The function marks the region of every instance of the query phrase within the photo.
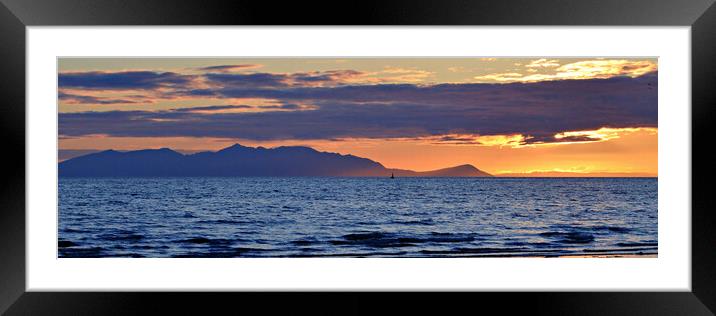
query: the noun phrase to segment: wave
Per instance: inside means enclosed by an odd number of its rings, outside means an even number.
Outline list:
[[[107,256],[105,248],[101,247],[76,247],[72,246],[74,247],[70,247],[60,248],[58,255],[61,257],[90,258],[103,257]]]
[[[71,241],[63,240],[59,240],[58,243],[58,247],[61,248],[73,247],[79,245]]]
[[[172,255],[172,257],[177,258],[226,258],[247,257],[251,257],[253,252],[255,257],[257,255],[268,250],[264,249],[258,248],[250,248],[240,247],[238,248],[228,248],[216,251],[206,252],[189,252],[178,254]]]
[[[621,242],[616,244],[617,246],[622,247],[658,247],[658,243],[654,242]]]
[[[200,224],[228,224],[232,225],[249,224],[255,224],[255,222],[248,221],[244,220],[222,219],[218,219],[216,220],[200,220],[195,222],[195,223]]]
[[[595,239],[593,235],[589,233],[585,232],[545,232],[538,235],[549,238],[557,239],[557,241],[564,243],[573,243],[577,244],[593,242]]]
[[[390,223],[404,225],[424,225],[428,226],[433,225],[436,223],[431,219],[424,219],[422,220],[395,220]]]
[[[195,237],[186,239],[180,240],[177,241],[181,243],[198,244],[221,245],[227,245],[233,243],[234,241],[238,241],[238,239],[231,240],[227,239],[217,238],[213,239],[202,237]]]
[[[320,243],[320,242],[314,239],[301,239],[292,241],[291,240],[291,244],[299,246],[307,246],[316,244]]]
[[[488,247],[478,248],[459,247],[451,250],[442,251],[438,250],[422,250],[421,253],[428,254],[486,254],[509,253],[517,253],[529,251],[529,249],[521,247],[517,248],[492,248]]]
[[[589,229],[601,231],[606,231],[620,233],[627,233],[631,231],[631,229],[625,227],[615,226],[611,226],[597,225],[599,226],[595,226],[589,227]]]
[[[353,233],[342,236],[343,240],[330,240],[329,242],[334,245],[359,245],[375,247],[399,247],[414,246],[423,243],[448,243],[471,242],[476,239],[476,234],[444,233],[433,232],[425,236],[405,236],[395,233],[383,232],[379,231],[375,232]]]
[[[146,237],[142,235],[134,233],[104,233],[106,234],[101,234],[97,236],[99,238],[110,241],[125,241],[129,242],[142,240]]]

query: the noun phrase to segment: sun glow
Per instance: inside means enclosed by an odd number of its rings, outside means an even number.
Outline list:
[[[657,134],[658,131],[657,128],[609,128],[605,127],[597,130],[577,131],[572,131],[555,134],[554,137],[556,139],[565,139],[577,137],[585,137],[590,140],[597,141],[605,141],[613,139],[618,138],[626,134],[638,132],[644,132],[653,135]]]
[[[502,72],[476,76],[473,79],[480,81],[489,81],[506,83],[513,82],[532,82],[558,80],[565,80],[604,79],[618,76],[637,77],[653,72],[657,70],[657,64],[653,62],[649,61],[615,60],[591,60],[581,61],[560,65],[558,60],[539,59],[535,60],[524,66],[526,68],[519,71]],[[535,73],[541,70],[541,73]]]

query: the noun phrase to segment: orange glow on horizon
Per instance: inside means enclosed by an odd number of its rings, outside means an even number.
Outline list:
[[[645,132],[650,133],[656,135],[658,131],[657,128],[608,128],[604,127],[597,130],[587,131],[574,131],[559,133],[554,136],[557,139],[561,139],[569,137],[578,137],[582,136],[591,138],[592,139],[600,141],[604,141],[616,138],[628,133],[641,132]]]
[[[368,158],[376,161],[387,167],[423,171],[433,170],[465,164],[470,164],[493,175],[532,176],[656,176],[658,172],[658,128],[602,128],[594,131],[571,131],[555,135],[556,139],[574,136],[587,136],[595,141],[532,144],[520,145],[526,137],[520,135],[504,135],[472,136],[470,144],[450,142],[465,135],[449,135],[412,139],[365,139],[259,141],[240,139],[177,137],[109,137],[100,135],[78,138],[60,138],[60,149],[131,150],[166,147],[182,151],[192,151],[218,150],[236,143],[252,147],[308,146],[320,151],[334,152]],[[446,136],[443,142],[435,141]]]

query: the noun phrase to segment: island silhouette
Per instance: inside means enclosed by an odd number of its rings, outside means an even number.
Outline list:
[[[183,154],[168,148],[125,151],[108,150],[77,157],[58,163],[59,177],[200,177],[263,176],[335,176],[358,177],[431,177],[492,177],[492,175],[469,164],[423,172],[401,169],[387,168],[378,162],[357,156],[318,151],[310,147],[298,146],[285,146],[273,148],[251,147],[236,144],[215,152],[208,151],[191,154]]]

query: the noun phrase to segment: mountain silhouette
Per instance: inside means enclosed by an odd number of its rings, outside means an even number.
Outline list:
[[[249,147],[237,144],[214,152],[209,151],[185,155],[167,148],[122,152],[110,150],[85,155],[62,161],[58,166],[60,177],[145,177],[224,176],[321,176],[388,177],[393,173],[397,177],[490,177],[493,176],[470,165],[465,165],[425,172],[418,172],[410,170],[384,168],[382,164],[366,158],[318,151],[309,147],[295,146],[286,146],[273,148]]]

